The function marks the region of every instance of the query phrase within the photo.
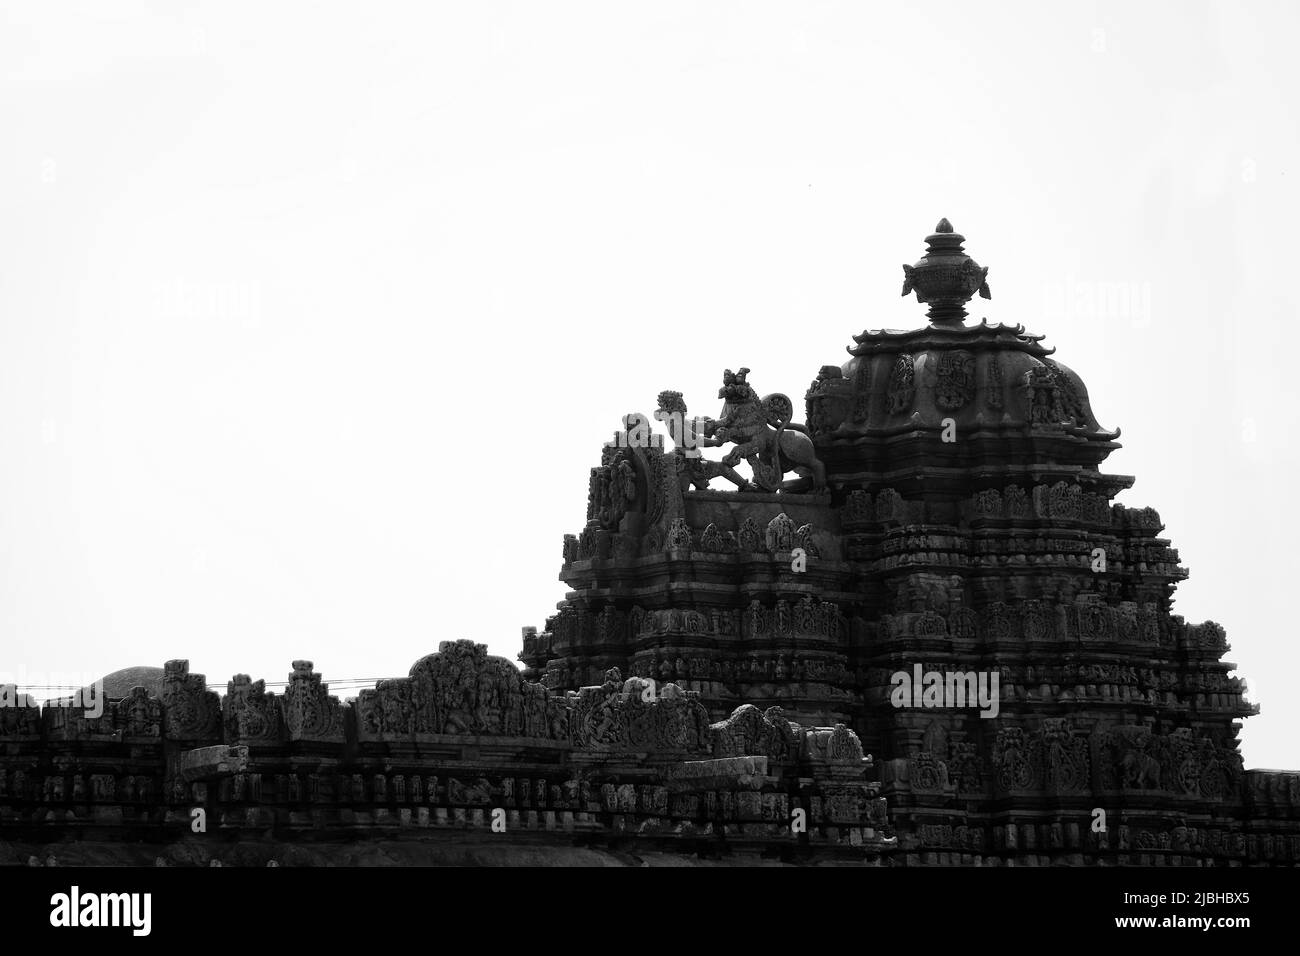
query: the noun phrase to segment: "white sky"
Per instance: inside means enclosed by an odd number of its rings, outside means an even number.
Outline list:
[[[1038,331],[1087,382],[1099,420],[1124,432],[1109,470],[1139,476],[1125,503],[1156,506],[1193,577],[1179,590],[1178,612],[1223,623],[1261,714],[1243,733],[1247,766],[1299,767],[1294,489],[1297,211],[1296,4],[1164,3],[179,4],[0,4],[0,669],[93,673],[184,656],[216,683],[238,671],[282,681],[295,658],[311,658],[328,679],[398,675],[444,639],[471,637],[513,659],[523,624],[541,625],[560,598],[561,536],[584,523],[588,470],[624,411],[649,411],[659,389],[682,389],[693,412],[714,414],[720,370],[748,365],[756,387],[794,396],[864,328],[917,326],[924,310],[899,296],[902,262],[915,262],[936,220],[947,215],[989,273],[994,298],[973,313]]]

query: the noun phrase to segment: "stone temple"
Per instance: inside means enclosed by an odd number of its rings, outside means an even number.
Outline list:
[[[660,392],[653,415],[626,414],[590,472],[586,524],[563,540],[564,600],[542,630],[525,627],[519,667],[471,640],[446,641],[401,677],[340,702],[309,661],[295,661],[283,694],[240,674],[218,695],[182,661],[104,705],[102,716],[56,702],[39,707],[9,688],[0,715],[0,861],[190,864],[764,862],[891,865],[1300,865],[1300,773],[1244,769],[1236,737],[1251,713],[1218,623],[1189,623],[1170,611],[1175,585],[1186,577],[1155,510],[1116,501],[1135,479],[1100,470],[1121,434],[1095,420],[1082,379],[1022,326],[965,323],[967,302],[990,295],[986,270],[963,252],[964,238],[941,220],[902,286],[929,307],[927,324],[911,331],[868,331],[853,337],[845,363],[823,365],[804,394],[805,425],[785,393],[760,394],[747,367],[722,373],[718,418],[690,415],[682,392]]]

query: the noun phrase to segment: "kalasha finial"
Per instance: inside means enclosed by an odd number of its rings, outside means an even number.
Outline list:
[[[913,266],[904,265],[905,279],[902,295],[915,291],[919,302],[930,304],[928,316],[933,324],[960,326],[967,314],[964,305],[977,293],[987,300],[991,295],[986,279],[988,269],[980,266],[963,251],[964,236],[954,232],[950,222],[943,217],[928,238],[926,255]]]

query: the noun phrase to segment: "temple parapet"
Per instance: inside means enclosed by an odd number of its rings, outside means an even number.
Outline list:
[[[412,666],[410,677],[383,681],[340,703],[309,661],[295,661],[285,691],[277,694],[245,675],[235,675],[223,696],[209,691],[184,661],[168,661],[159,697],[139,686],[91,718],[55,701],[43,711],[27,699],[12,709],[0,762],[0,819],[17,829],[55,818],[60,835],[91,832],[151,841],[174,862],[194,862],[193,819],[218,820],[226,840],[242,833],[235,863],[304,834],[350,839],[396,826],[427,834],[469,830],[547,834],[553,840],[636,837],[665,850],[703,837],[740,855],[783,843],[790,853],[851,852],[865,859],[889,853],[894,842],[859,742],[846,728],[802,728],[773,709],[742,708],[725,721],[711,724],[699,696],[674,684],[607,671],[603,683],[553,695],[478,643],[450,640]]]

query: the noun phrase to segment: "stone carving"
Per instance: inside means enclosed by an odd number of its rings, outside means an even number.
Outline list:
[[[940,356],[936,374],[935,397],[936,404],[942,409],[953,411],[960,409],[973,399],[975,392],[975,358],[971,353],[959,350],[943,352]]]
[[[225,740],[230,743],[247,744],[262,744],[277,743],[281,740],[282,728],[282,717],[278,698],[274,694],[266,692],[264,680],[252,682],[247,674],[236,675],[227,685],[227,693],[222,703]]]
[[[715,523],[710,522],[706,527],[701,535],[700,542],[700,550],[710,553],[721,553],[727,550],[726,545],[727,540],[718,529]]]
[[[805,394],[806,414],[809,434],[813,436],[832,431],[843,422],[845,407],[843,401],[835,401],[835,396],[853,395],[853,384],[845,382],[842,369],[835,365],[823,366]]]
[[[747,516],[738,535],[738,548],[741,553],[759,553],[763,551],[765,538],[761,532],[757,523],[752,516]]]
[[[667,550],[677,550],[690,551],[692,547],[692,532],[684,519],[678,518],[673,521],[668,533],[666,545]]]
[[[1031,487],[1030,494],[1034,515],[1039,518],[1044,519],[1051,517],[1051,513],[1049,509],[1050,488],[1046,485],[1038,484]]]
[[[1036,776],[1024,730],[1016,727],[1000,729],[997,733],[992,759],[996,783],[1000,790],[1007,792],[1031,789],[1034,785]]]
[[[886,487],[877,493],[875,505],[876,519],[881,522],[898,521],[902,519],[905,509],[905,503],[900,494],[893,488]]]
[[[894,363],[889,379],[887,408],[888,414],[896,414],[911,409],[915,394],[915,369],[913,356],[907,354],[901,354]]]
[[[342,740],[342,715],[338,698],[328,695],[328,685],[322,683],[320,675],[314,673],[312,661],[293,661],[293,667],[283,700],[284,723],[291,740]]]
[[[976,612],[970,608],[962,607],[953,612],[949,617],[948,626],[948,632],[955,638],[965,640],[976,640],[979,635],[979,618]]]
[[[944,761],[937,759],[933,753],[926,751],[920,751],[908,758],[908,777],[912,791],[916,793],[942,793],[949,786],[949,777],[947,765]]]
[[[550,631],[538,634],[536,626],[524,626],[521,637],[523,649],[518,659],[526,661],[540,658],[544,660],[549,659],[552,655],[554,636]]]
[[[1038,426],[1085,425],[1087,420],[1085,405],[1078,388],[1068,374],[1051,360],[1043,358],[1043,366],[1029,369],[1023,374],[1021,391],[1025,397],[1030,424]]]
[[[138,686],[132,688],[127,697],[117,701],[110,701],[110,707],[113,726],[126,737],[156,738],[161,736],[162,722],[162,706],[160,701],[150,695],[146,687]]]
[[[1030,641],[1041,641],[1055,639],[1055,618],[1041,601],[1035,600],[1024,601],[1020,606],[1021,620],[1021,628],[1024,639]]]
[[[617,667],[607,671],[604,684],[580,688],[570,719],[570,739],[575,747],[592,750],[701,752],[708,747],[707,714],[696,693],[683,691],[677,684],[669,683],[659,686],[653,695],[647,694],[647,684],[638,677],[624,682]]]
[[[996,489],[986,489],[977,493],[974,498],[974,510],[976,514],[994,517],[1000,517],[1002,513],[1002,496]]]
[[[1225,628],[1211,620],[1198,625],[1187,625],[1185,641],[1188,647],[1205,648],[1221,651],[1228,650]]]
[[[792,605],[783,599],[779,600],[770,608],[764,608],[757,599],[752,601],[744,617],[744,635],[751,639],[783,638],[799,634],[832,638],[839,636],[843,631],[845,623],[837,605],[832,602],[814,601],[810,595]]]
[[[1115,610],[1107,605],[1093,601],[1082,601],[1072,610],[1077,617],[1079,634],[1084,640],[1115,640]]]
[[[673,634],[707,634],[721,636],[739,635],[740,613],[736,608],[726,613],[715,612],[708,615],[696,610],[664,609],[648,611],[635,606],[630,619],[630,634],[636,638]]]
[[[451,734],[496,734],[517,735],[522,722],[522,681],[516,668],[505,659],[488,655],[486,646],[469,640],[441,641],[437,653],[421,658],[411,669],[410,676],[412,701],[419,704],[418,726],[429,728],[429,732]]]
[[[591,527],[587,526],[579,535],[577,541],[577,558],[580,560],[590,559],[597,556],[596,540]]]
[[[853,378],[854,400],[852,415],[853,421],[865,422],[869,413],[871,396],[870,385],[870,372],[868,363],[863,359],[859,364]]]
[[[985,375],[985,386],[986,404],[990,409],[1001,410],[1004,404],[1003,393],[1003,375],[1000,360],[994,355],[989,357]]]
[[[860,768],[865,759],[860,740],[857,735],[841,722],[830,728],[812,728],[804,731],[804,747],[809,759],[815,763],[821,763],[846,767]]]
[[[810,558],[820,556],[820,548],[815,544],[813,526],[809,523],[800,526],[795,530],[793,540],[794,547],[803,549]]]
[[[1090,785],[1089,745],[1086,737],[1076,732],[1067,718],[1045,718],[1037,729],[1031,732],[1019,727],[1004,728],[998,731],[993,754],[995,786],[1004,793],[1041,789],[1060,794],[1086,793]]]
[[[1037,755],[1042,765],[1045,787],[1058,793],[1084,793],[1089,787],[1089,750],[1086,738],[1075,733],[1070,721],[1064,718],[1044,718],[1036,738]]]
[[[709,729],[714,757],[764,756],[774,761],[788,759],[794,751],[796,738],[795,725],[786,719],[781,707],[771,707],[765,712],[751,704],[740,706],[725,720],[711,725]]]
[[[1050,512],[1053,517],[1073,520],[1081,517],[1082,497],[1082,489],[1076,484],[1070,484],[1062,481],[1050,486],[1049,499]]]
[[[1122,641],[1133,642],[1141,639],[1142,635],[1139,624],[1138,609],[1136,602],[1122,602],[1116,610],[1117,638]]]
[[[1155,733],[1145,726],[1125,725],[1098,732],[1100,751],[1104,754],[1102,784],[1106,788],[1140,791],[1163,791],[1210,799],[1222,799],[1239,791],[1242,775],[1240,755],[1234,750],[1219,747],[1208,737],[1194,739],[1191,730],[1183,728],[1164,734]]]
[[[449,777],[447,784],[447,802],[454,806],[481,806],[491,804],[497,790],[487,778],[481,777],[468,783],[454,777]]]
[[[1154,508],[1146,507],[1139,509],[1129,508],[1121,506],[1124,519],[1123,524],[1128,527],[1146,530],[1159,531],[1163,529],[1163,524],[1158,512]]]
[[[189,661],[173,660],[165,663],[161,692],[161,701],[164,712],[166,737],[171,740],[203,741],[220,738],[222,718],[221,702],[218,694],[207,690],[204,676],[189,674]]]
[[[413,698],[413,686],[410,680],[381,680],[375,688],[362,690],[359,695],[356,708],[361,725],[367,734],[379,737],[411,734],[417,730],[416,707]],[[421,710],[421,716],[428,710]]]
[[[1065,421],[1082,425],[1086,420],[1085,403],[1082,397],[1081,390],[1071,373],[1050,358],[1042,358],[1042,362],[1053,373],[1058,390],[1058,398]]]
[[[1144,727],[1120,727],[1110,732],[1105,743],[1113,755],[1114,774],[1108,782],[1115,783],[1125,789],[1161,789],[1162,761],[1156,753],[1163,754],[1167,751],[1162,741]]]
[[[998,601],[992,603],[984,609],[984,618],[983,629],[986,636],[994,640],[1002,640],[1013,639],[1018,636],[1014,615],[1009,607],[1003,602]]]
[[[954,232],[946,217],[938,223],[934,233],[927,237],[926,255],[913,266],[904,265],[905,279],[902,295],[915,291],[918,301],[931,305],[927,314],[934,325],[959,328],[966,315],[964,304],[977,293],[984,298],[991,298],[987,278],[988,268],[979,266],[963,249],[964,236]]]
[[[853,490],[846,497],[843,510],[843,519],[846,524],[858,524],[873,521],[875,517],[875,511],[869,494],[862,490]]]
[[[522,724],[521,730],[524,737],[551,737],[551,698],[545,686],[539,683],[525,682],[521,686]]]
[[[555,649],[579,644],[620,639],[627,633],[627,622],[625,614],[608,605],[598,613],[566,603],[547,621],[545,633],[542,638],[550,649],[548,653],[555,653]]]
[[[767,526],[765,540],[767,550],[772,553],[791,551],[794,546],[794,538],[795,528],[794,523],[785,513],[781,513],[772,519]]]
[[[982,791],[984,771],[977,746],[969,742],[951,743],[950,748],[951,755],[948,764],[950,775],[958,792],[969,793]]]
[[[747,461],[753,474],[753,485],[761,491],[820,492],[825,486],[825,469],[818,457],[806,428],[791,421],[793,406],[786,396],[776,393],[760,399],[746,380],[747,368],[736,373],[726,370],[718,397],[725,400],[722,414],[711,430],[716,439],[736,445],[721,461],[726,465],[733,466],[742,460]],[[791,470],[801,477],[785,482],[784,475]]]
[[[1047,368],[1033,368],[1024,372],[1022,389],[1028,408],[1029,420],[1031,424],[1053,426],[1061,424],[1065,421],[1065,413],[1060,400],[1060,394],[1054,374]]]
[[[721,477],[731,482],[740,490],[750,490],[754,487],[737,473],[730,464],[705,459],[697,449],[705,447],[720,447],[726,442],[713,436],[719,424],[710,418],[688,419],[687,407],[680,392],[667,390],[659,393],[657,418],[670,424],[670,434],[676,432],[672,456],[673,466],[682,492],[691,487],[705,491],[713,478]]]
[[[18,686],[14,684],[0,685],[0,738],[37,736],[40,732],[41,713],[40,708],[30,696],[20,692]]]
[[[947,623],[943,616],[933,612],[927,611],[917,615],[913,630],[914,634],[919,637],[942,637],[947,635]]]
[[[485,655],[486,647],[470,641],[442,642],[439,652],[416,663],[410,679],[385,681],[370,691],[363,691],[357,702],[360,729],[365,735],[384,738],[412,732],[539,737],[567,741],[582,749],[665,751],[697,751],[704,746],[702,734],[708,718],[696,695],[671,684],[659,685],[652,695],[639,677],[623,682],[617,667],[607,672],[604,685],[584,687],[570,700],[549,696],[545,686],[522,681],[517,671],[501,658]],[[636,616],[640,625],[645,614]]]
[[[601,466],[592,469],[590,474],[588,520],[595,521],[600,529],[617,530],[625,514],[636,506],[640,493],[638,489],[638,477],[631,449],[606,446],[603,456],[604,460]]]
[[[665,514],[675,515],[681,512],[682,490],[677,464],[671,456],[664,455],[661,448],[651,447],[644,450],[648,464],[649,480],[647,521],[651,525],[657,525]]]

